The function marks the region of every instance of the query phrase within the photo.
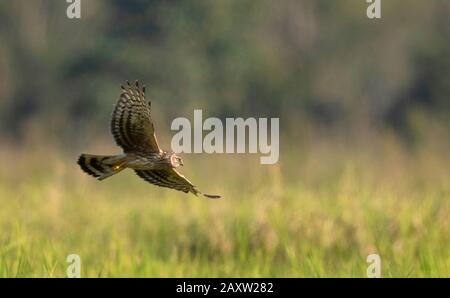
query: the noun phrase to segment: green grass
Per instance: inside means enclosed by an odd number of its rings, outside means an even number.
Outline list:
[[[348,150],[338,146],[305,147],[302,152],[282,152],[280,163],[274,166],[261,166],[256,156],[231,156],[193,155],[185,156],[185,174],[203,190],[225,196],[224,200],[207,200],[151,186],[128,171],[101,182],[84,175],[75,164],[76,156],[59,152],[45,153],[45,149],[36,147],[31,156],[29,148],[3,148],[0,175],[0,277],[66,277],[66,256],[76,252],[81,258],[81,273],[83,277],[360,277],[366,277],[366,256],[374,252],[381,256],[382,277],[450,277],[450,189],[448,164],[442,160],[444,155],[429,151],[411,154],[397,146],[388,143],[373,151]],[[89,151],[109,153],[103,149]]]

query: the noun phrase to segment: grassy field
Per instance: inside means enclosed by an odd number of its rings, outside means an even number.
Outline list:
[[[448,147],[430,146],[422,150],[407,150],[394,139],[387,138],[380,144],[364,149],[331,140],[327,144],[315,143],[300,146],[298,151],[290,150],[284,143],[279,164],[272,166],[260,166],[257,156],[186,155],[184,172],[201,189],[226,196],[223,200],[207,200],[148,185],[129,170],[100,183],[81,172],[76,164],[76,153],[71,154],[34,144],[1,146],[0,191],[0,277],[66,277],[66,256],[75,253],[81,256],[81,276],[87,277],[366,277],[366,256],[374,252],[381,256],[382,277],[450,277],[450,182]],[[112,146],[96,146],[83,151],[95,153],[113,153],[116,149]]]

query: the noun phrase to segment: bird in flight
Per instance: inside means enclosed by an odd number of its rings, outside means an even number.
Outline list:
[[[81,154],[78,160],[78,163],[83,171],[99,180],[105,179],[127,168],[134,170],[137,175],[148,182],[158,186],[170,188],[187,193],[192,193],[197,196],[200,194],[208,198],[214,199],[221,198],[221,196],[205,194],[201,192],[186,178],[175,169],[183,165],[183,159],[172,152],[165,151],[160,148],[155,134],[153,122],[151,116],[151,103],[145,101],[145,85],[141,89],[137,80],[133,86],[127,81],[126,86],[121,86],[122,92],[113,112],[110,127],[113,136],[118,146],[122,147],[124,154],[109,156],[101,155]]]

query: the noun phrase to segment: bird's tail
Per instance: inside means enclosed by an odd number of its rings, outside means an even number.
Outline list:
[[[78,163],[83,171],[99,180],[102,180],[111,176],[123,170],[122,164],[122,160],[121,156],[107,156],[99,155],[81,154],[78,160]]]

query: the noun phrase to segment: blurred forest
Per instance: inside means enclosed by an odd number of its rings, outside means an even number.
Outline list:
[[[449,20],[450,2],[446,0],[420,1],[382,1],[382,20],[369,20],[366,16],[366,1],[343,0],[300,1],[296,0],[274,1],[146,1],[142,0],[82,1],[82,19],[67,19],[65,1],[37,0],[32,1],[19,0],[0,2],[0,123],[2,139],[20,140],[32,133],[53,140],[76,141],[83,130],[83,136],[105,134],[112,106],[119,94],[119,86],[126,80],[138,79],[148,85],[158,118],[164,119],[166,129],[173,117],[184,116],[191,117],[193,108],[204,108],[205,117],[280,117],[282,134],[296,134],[307,129],[340,134],[364,135],[370,130],[392,129],[410,144],[420,141],[419,132],[423,130],[428,133],[430,121],[445,130],[449,129],[450,107],[450,24]]]

